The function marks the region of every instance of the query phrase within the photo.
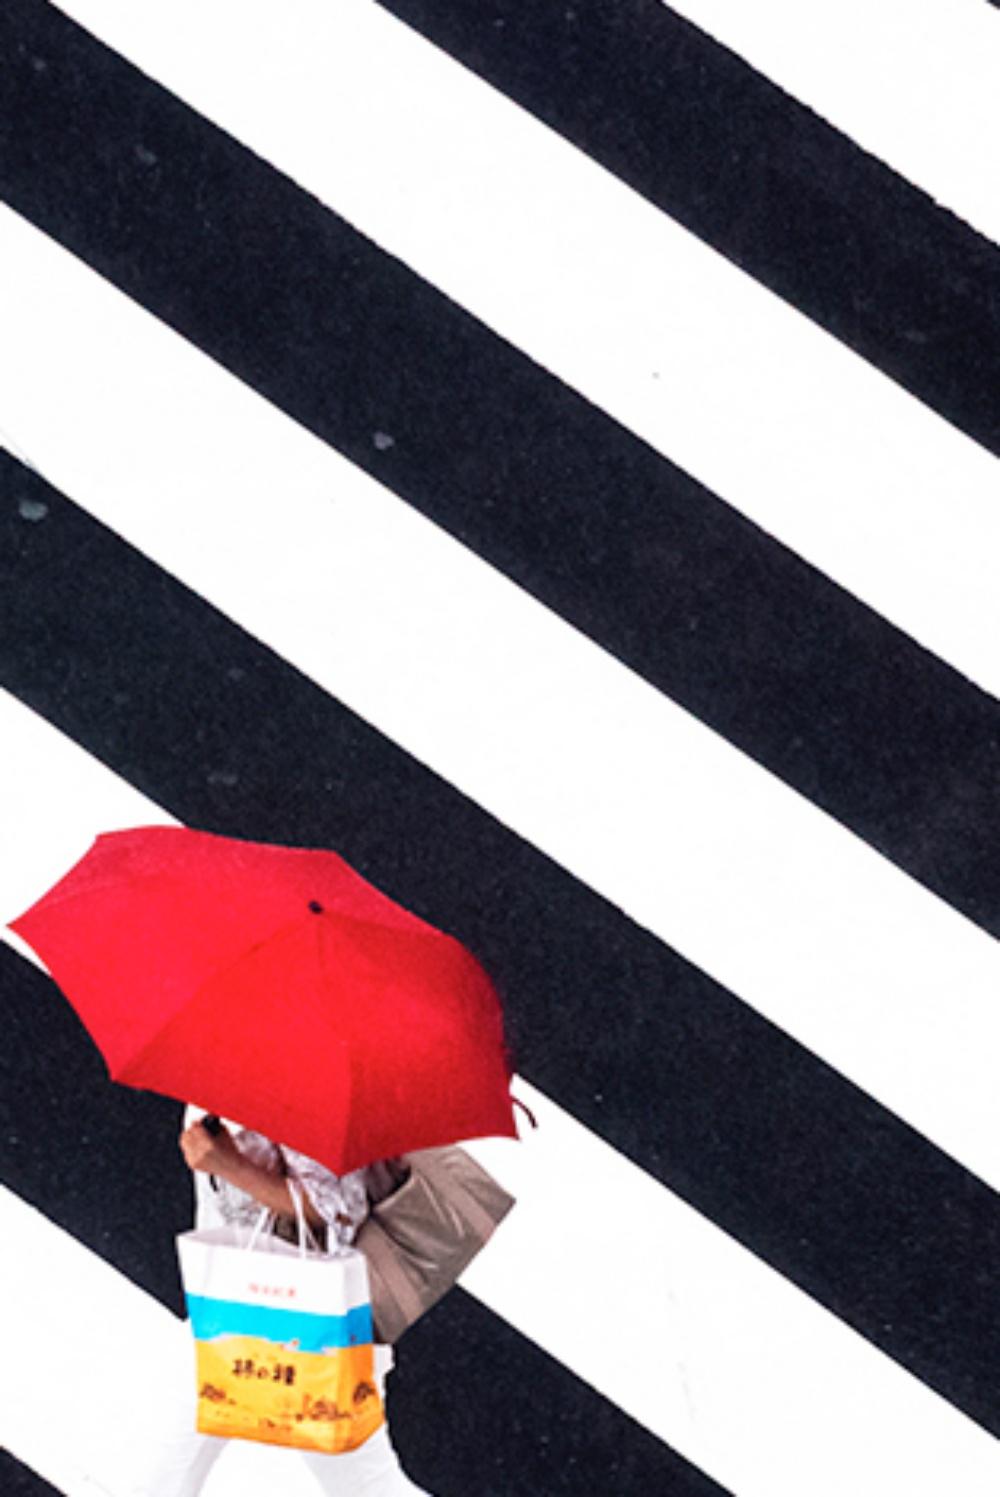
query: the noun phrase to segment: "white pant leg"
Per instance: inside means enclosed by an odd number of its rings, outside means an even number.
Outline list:
[[[405,1475],[390,1439],[387,1425],[383,1425],[357,1450],[335,1455],[313,1452],[298,1452],[300,1460],[305,1464],[319,1491],[331,1497],[431,1497]],[[393,1365],[392,1348],[379,1344],[375,1350],[375,1375],[384,1404],[386,1378]]]
[[[199,1433],[196,1428],[197,1407],[195,1365],[189,1324],[185,1329],[185,1366],[176,1366],[169,1399],[161,1396],[159,1426],[148,1450],[148,1458],[144,1465],[142,1483],[134,1497],[149,1497],[198,1497],[213,1467],[230,1442],[224,1439]]]
[[[304,1458],[320,1492],[345,1497],[352,1493],[354,1497],[430,1497],[426,1490],[417,1487],[404,1473],[389,1440],[387,1431],[383,1428],[362,1449],[366,1452],[364,1468],[356,1467],[349,1471],[333,1464],[349,1458],[308,1454]]]
[[[171,1440],[161,1446],[151,1467],[149,1487],[142,1497],[199,1497],[211,1471],[227,1445],[227,1441],[211,1436],[192,1434],[185,1440]]]
[[[383,1426],[358,1450],[338,1455],[330,1455],[313,1452],[299,1452],[299,1458],[308,1470],[318,1491],[330,1497],[430,1497],[424,1490],[413,1484],[403,1471],[390,1441],[387,1428]]]

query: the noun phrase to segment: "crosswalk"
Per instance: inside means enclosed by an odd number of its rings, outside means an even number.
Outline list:
[[[803,37],[723,5],[639,3],[613,20],[597,3],[537,6],[298,1],[292,14],[245,3],[14,0],[0,20],[5,83],[0,101],[0,502],[4,505],[0,914],[11,919],[104,827],[170,819],[264,840],[335,846],[372,879],[479,951],[503,990],[524,1094],[543,1124],[519,1145],[477,1144],[522,1204],[455,1296],[402,1344],[391,1428],[407,1469],[431,1491],[794,1494],[996,1492],[1000,1132],[992,1062],[997,1046],[997,620],[992,568],[998,442],[981,384],[1000,354],[1000,254],[977,182],[990,179],[986,142],[959,174],[947,156],[993,105],[972,83],[934,157],[903,109],[906,79],[929,77],[935,35],[987,55],[996,31],[933,4],[899,62],[898,146],[854,110],[833,43],[820,88]],[[124,1322],[141,1296],[150,1368],[171,1366],[179,1306],[170,1242],[189,1210],[167,1102],[115,1096],[57,996],[16,944],[0,952],[5,1021],[14,1037],[3,1211],[12,1272],[74,1262],[96,1287],[86,1314],[66,1289],[50,1301],[67,1347],[90,1348],[102,1296]],[[140,1492],[142,1439],[109,1456],[100,1380],[75,1393],[79,1441],[47,1439],[39,1352],[35,1373],[4,1394],[1,1435],[28,1490]],[[744,99],[746,228],[721,171],[684,179],[684,155],[720,148],[717,97]],[[113,1141],[124,1125],[144,1189],[142,1232]],[[102,1174],[97,1204],[65,1161],[82,1136]],[[878,0],[863,42],[883,62],[895,5]],[[217,1487],[267,1480],[234,1451]],[[839,212],[843,243],[803,252],[822,221]],[[837,253],[860,277],[839,285],[826,260]],[[35,1300],[24,1298],[18,1337],[30,1346]],[[440,1378],[464,1387],[460,1419]]]
[[[991,639],[1000,619],[989,559],[1000,536],[993,458],[946,423],[939,422],[850,352],[703,245],[635,192],[366,0],[299,5],[316,45],[303,55],[297,34],[270,5],[216,4],[207,28],[196,0],[138,10],[120,0],[80,0],[71,9],[176,94],[250,147],[496,331],[793,550],[990,690],[998,690]],[[384,110],[385,77],[392,77],[396,115]],[[263,83],[277,76],[285,82],[279,93]],[[199,48],[184,44],[197,27]]]

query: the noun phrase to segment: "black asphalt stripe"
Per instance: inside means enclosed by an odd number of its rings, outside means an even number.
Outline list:
[[[5,1451],[0,1448],[0,1491],[7,1497],[58,1497],[58,1490],[44,1481],[34,1472]]]
[[[549,125],[764,285],[776,292],[969,435],[1000,454],[1000,249],[854,143],[660,1],[538,0],[530,6],[511,0],[377,0],[388,10]]]
[[[397,1369],[388,1386],[391,1435],[412,1478],[440,1497],[466,1497],[472,1492],[500,1497],[536,1497],[540,1494],[670,1493],[682,1497],[725,1497],[719,1487],[528,1340],[460,1291],[409,1332],[397,1347]],[[10,949],[0,946],[0,1013],[9,1041],[0,1052],[0,1125],[4,1142],[4,1177],[8,1186],[178,1314],[184,1312],[173,1239],[191,1225],[191,1184],[177,1147],[182,1108],[165,1100],[108,1084],[103,1064],[73,1013],[50,981]],[[50,1489],[25,1484],[26,1497]]]
[[[0,46],[11,64],[0,76],[0,195],[93,267],[685,707],[986,929],[1000,934],[1000,863],[993,854],[1000,832],[1000,707],[484,328],[263,163],[37,0],[12,0],[0,18]],[[393,433],[394,446],[378,451],[371,438],[376,430]]]
[[[1000,1308],[992,1272],[1000,1246],[1000,1197],[785,1035],[512,833],[10,459],[0,465],[0,682],[124,778],[189,825],[266,841],[334,847],[385,891],[467,943],[483,959],[504,994],[513,1049],[522,1073],[559,1104],[988,1429],[1000,1434],[994,1372],[1000,1361]],[[48,505],[44,521],[18,519],[25,498]]]

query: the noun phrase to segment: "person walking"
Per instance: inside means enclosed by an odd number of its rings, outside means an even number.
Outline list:
[[[207,1108],[235,1110],[255,1126],[215,1134],[189,1110],[180,1145],[195,1178],[198,1230],[259,1218],[262,1206],[277,1214],[277,1231],[287,1230],[294,1186],[311,1222],[332,1248],[351,1245],[372,1200],[375,1204],[364,1247],[370,1276],[390,1310],[382,1333],[397,1337],[449,1289],[514,1202],[459,1146],[460,1139],[518,1137],[502,1006],[494,983],[470,949],[384,894],[332,850],[257,843],[184,827],[155,825],[109,830],[11,926],[52,973],[105,1059],[112,1081],[177,1099],[198,1096]],[[323,1491],[381,1497],[420,1492],[403,1474],[384,1425],[353,1450],[338,1454],[272,1449],[307,1462]],[[226,1442],[198,1432],[193,1376],[158,1455],[159,1473],[142,1497],[196,1497]],[[368,1161],[406,1155],[411,1178],[398,1194]],[[295,1085],[295,1141],[308,1155],[279,1147],[289,1121],[282,1089]],[[399,1228],[415,1213],[431,1253],[415,1253]],[[381,1388],[392,1363],[391,1346],[376,1347],[376,1380]]]
[[[275,1213],[275,1229],[282,1236],[295,1237],[295,1209],[289,1182],[298,1188],[307,1225],[327,1251],[350,1247],[369,1210],[369,1176],[377,1177],[380,1194],[391,1166],[378,1166],[338,1176],[305,1155],[231,1122],[209,1132],[198,1109],[188,1107],[179,1141],[181,1151],[195,1181],[195,1227],[200,1231],[222,1226],[254,1227],[263,1208]],[[405,1475],[384,1424],[357,1449],[337,1455],[270,1446],[267,1460],[304,1461],[320,1492],[347,1497],[431,1497]],[[196,1383],[193,1377],[179,1395],[161,1446],[154,1456],[147,1497],[198,1497],[228,1441],[196,1432]],[[375,1372],[380,1395],[384,1398],[385,1379],[393,1364],[392,1348],[375,1344]]]

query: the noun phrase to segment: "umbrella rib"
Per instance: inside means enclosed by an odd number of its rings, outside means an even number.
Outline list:
[[[113,890],[121,886],[121,877],[116,873],[91,880],[83,887],[71,887],[62,889],[57,885],[46,893],[43,898],[9,923],[9,928],[15,929],[22,919],[36,909],[44,908],[45,912],[85,899],[109,889]],[[154,882],[163,876],[158,870],[145,873],[129,873],[129,885]],[[66,878],[72,876],[72,869]]]
[[[196,1001],[206,989],[252,959],[255,954],[266,946],[292,933],[301,925],[303,917],[299,916],[278,926],[268,934],[244,948],[230,962],[222,964],[195,987],[161,1028],[146,1041],[125,1063],[116,1079],[122,1079],[139,1065],[150,1049],[159,1043],[164,1029],[174,1022],[188,1005]]]

